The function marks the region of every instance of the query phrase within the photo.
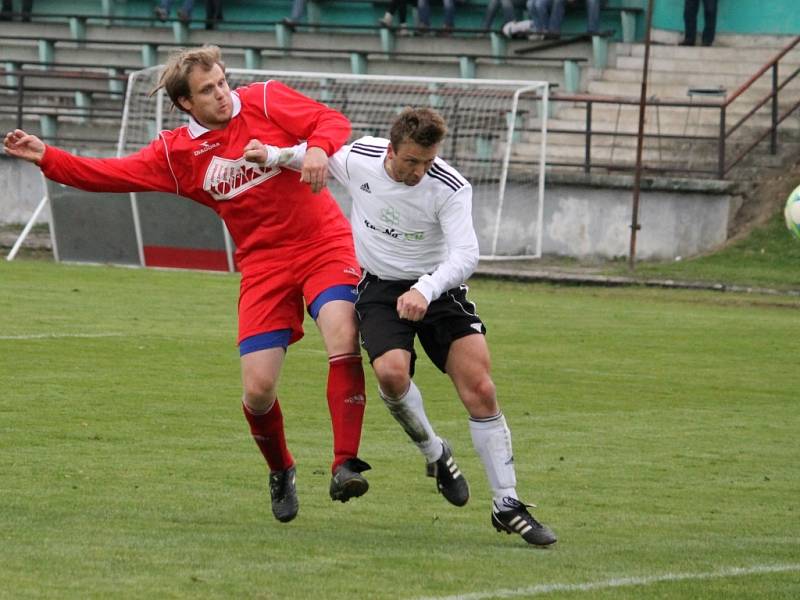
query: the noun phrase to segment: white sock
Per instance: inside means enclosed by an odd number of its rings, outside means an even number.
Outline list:
[[[415,383],[411,379],[409,388],[404,395],[399,398],[392,398],[379,389],[380,395],[393,417],[403,428],[409,437],[416,445],[429,463],[436,461],[441,457],[443,449],[441,440],[434,432],[425,412],[421,394]]]
[[[492,490],[494,503],[498,506],[502,506],[502,498],[507,497],[518,498],[515,488],[516,480],[510,430],[501,411],[495,416],[484,419],[476,419],[470,418],[469,425],[474,447],[480,457],[485,469],[488,481]]]

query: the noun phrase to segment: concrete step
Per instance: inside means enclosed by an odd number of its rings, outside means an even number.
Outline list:
[[[614,146],[625,147],[636,147],[638,138],[635,131],[626,135],[594,132],[591,138],[592,147]],[[664,138],[644,137],[645,146],[653,146],[670,147],[705,144],[713,148],[716,153],[717,147],[716,137],[713,141],[693,141],[689,138]],[[579,145],[584,143],[586,137],[583,131],[577,131],[573,133],[556,133],[549,130],[547,137],[547,146],[572,145]],[[750,144],[752,140],[756,139],[757,135],[749,135],[726,139],[727,148],[743,147]],[[787,147],[800,143],[800,135],[790,136],[780,135],[778,139],[780,145]],[[539,139],[538,134],[525,138],[526,143],[531,139]],[[686,135],[692,136],[697,135],[694,131],[687,131]],[[647,131],[646,134],[653,135],[657,132]],[[708,132],[710,138],[712,132]]]
[[[645,123],[645,134],[651,134],[666,133],[674,135],[683,135],[699,137],[718,137],[719,125],[699,125],[692,121],[678,123],[668,129],[663,125],[651,119]],[[615,134],[638,134],[638,122],[616,123],[602,123],[593,122],[593,136],[599,139],[611,138]],[[548,132],[556,130],[576,132],[564,134],[570,136],[585,136],[585,124],[574,120],[550,119],[548,123]],[[753,125],[743,125],[734,134],[735,139],[753,139],[766,131],[767,127],[760,127]],[[787,126],[779,126],[779,141],[784,142],[789,142],[800,139],[800,127],[795,124],[794,128]],[[548,133],[548,140],[552,134]]]
[[[764,64],[772,60],[791,40],[787,40],[785,46],[777,47],[752,46],[748,47],[713,46],[709,47],[698,46],[688,47],[673,45],[650,44],[650,59],[669,59],[685,61],[719,62],[717,61],[732,62],[743,61]],[[645,49],[644,43],[627,44],[621,43],[616,45],[616,52],[617,56],[643,57]],[[791,60],[797,61],[800,56],[800,48],[795,48],[786,57]]]
[[[691,86],[683,84],[667,83],[661,83],[656,73],[653,78],[648,80],[647,91],[648,97],[656,97],[662,99],[672,99],[682,101],[692,99],[697,102],[717,102],[723,100],[725,96],[719,97],[700,95],[689,96],[689,90]],[[639,97],[641,93],[641,83],[597,80],[589,82],[588,91],[591,94],[629,97]],[[800,77],[778,92],[779,102],[787,107],[794,105],[800,95]],[[763,99],[772,89],[750,87],[738,97],[737,102],[742,102],[751,106]]]
[[[736,90],[748,80],[738,75],[711,73],[689,73],[661,71],[648,73],[648,84],[652,82],[660,84],[679,85],[698,88],[713,88],[720,87],[731,93]],[[608,68],[603,70],[593,69],[588,69],[586,73],[588,81],[601,81],[641,84],[642,75],[641,71]],[[760,78],[750,87],[766,92],[771,89],[771,74],[767,73]],[[800,79],[796,78],[787,85],[785,89],[800,90]]]
[[[660,125],[663,131],[689,125],[702,126],[719,126],[719,111],[715,109],[702,109],[695,107],[648,107],[646,113],[646,122],[654,125]],[[593,126],[599,128],[601,123],[606,127],[613,125],[612,129],[618,127],[622,130],[638,129],[639,110],[637,105],[626,105],[622,106],[595,104],[592,109],[592,118]],[[585,121],[586,110],[584,105],[579,107],[565,107],[558,110],[555,114],[558,119],[574,121],[582,125]],[[747,121],[749,127],[758,129],[771,126],[771,119],[768,107],[763,107]],[[738,107],[735,102],[727,111],[726,120],[729,127],[736,122],[750,110],[749,106]],[[780,126],[781,129],[796,130],[800,127],[800,118],[787,118]]]
[[[780,49],[786,46],[794,37],[790,35],[758,34],[745,35],[743,34],[730,34],[718,33],[715,37],[714,47],[753,48],[773,48]],[[677,46],[684,38],[682,31],[653,29],[651,33],[651,39],[654,44]]]
[[[642,161],[653,164],[664,164],[700,167],[716,167],[716,155],[710,155],[701,148],[692,153],[685,150],[681,151],[643,147]],[[592,147],[591,158],[592,162],[606,162],[635,163],[636,157],[636,148],[606,146],[606,147]],[[546,156],[547,162],[559,162],[582,163],[585,158],[585,151],[584,146],[548,145]],[[535,161],[539,157],[538,146],[534,144],[527,148],[522,146],[515,148],[516,152],[512,156],[517,160],[526,160]]]
[[[25,75],[26,98],[36,93],[36,88],[51,90],[53,94],[69,94],[79,89],[95,95],[99,97],[112,95],[122,100],[124,96],[120,93],[112,94],[109,88],[110,80],[106,79],[85,77],[75,78],[70,76],[54,77],[52,73],[48,73],[39,76],[30,74]],[[124,85],[125,81],[118,81],[120,86]],[[19,76],[13,78],[19,81]]]
[[[750,61],[746,58],[739,60],[706,62],[702,60],[686,60],[651,58],[649,68],[651,72],[665,71],[669,72],[726,74],[740,75],[745,82],[750,76],[758,71],[766,62]],[[633,70],[641,72],[643,67],[643,58],[632,56],[618,56],[615,64],[616,68]],[[800,60],[793,57],[791,61],[781,62],[780,68],[785,71],[794,69],[800,66]]]

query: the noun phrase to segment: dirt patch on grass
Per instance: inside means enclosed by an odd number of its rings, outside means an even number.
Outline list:
[[[746,192],[744,202],[734,219],[731,229],[731,235],[725,245],[726,246],[745,238],[754,228],[764,225],[777,213],[783,210],[786,199],[793,189],[800,185],[800,159],[793,164],[777,174],[773,171],[767,173]]]

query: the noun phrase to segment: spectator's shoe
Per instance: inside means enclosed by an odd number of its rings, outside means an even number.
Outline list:
[[[546,526],[540,523],[528,512],[527,508],[535,506],[522,503],[516,499],[509,497],[504,497],[502,503],[502,507],[498,507],[494,502],[491,519],[493,525],[498,532],[504,531],[508,534],[518,533],[527,543],[538,546],[545,546],[555,543],[557,539],[554,533]]]
[[[369,487],[368,481],[360,474],[364,471],[368,470],[372,467],[363,460],[356,458],[351,458],[336,468],[332,477],[329,490],[330,496],[333,501],[347,502],[349,499],[361,496],[366,493]]]
[[[281,23],[291,31],[294,31],[297,25],[297,23],[288,17],[286,17],[281,20]]]
[[[271,501],[272,512],[276,519],[282,522],[288,522],[294,519],[297,515],[299,507],[295,484],[296,474],[296,468],[293,466],[285,470],[272,472],[269,474],[269,486]]]
[[[161,21],[165,21],[167,19],[168,15],[166,11],[161,7],[157,5],[154,9],[154,13],[157,18]]]
[[[392,13],[386,12],[382,18],[378,22],[379,26],[387,28],[391,28],[393,20]]]
[[[443,451],[441,457],[433,463],[426,463],[428,477],[435,477],[437,488],[447,501],[456,506],[463,506],[468,502],[470,493],[468,484],[455,461],[450,448],[446,441],[442,440]]]
[[[687,39],[685,39],[679,43],[679,46],[695,46],[695,42]]]
[[[191,15],[182,9],[178,10],[177,15],[179,19],[182,23],[187,24],[189,23],[191,19]]]

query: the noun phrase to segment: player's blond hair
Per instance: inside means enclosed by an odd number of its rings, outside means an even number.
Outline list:
[[[212,45],[206,45],[198,48],[188,49],[179,49],[171,54],[159,79],[158,85],[152,90],[151,95],[161,88],[165,90],[175,107],[185,112],[178,102],[179,97],[189,98],[191,94],[189,83],[189,77],[194,67],[200,67],[205,71],[209,71],[218,64],[224,73],[225,67],[219,47]]]
[[[428,108],[417,108],[407,107],[398,115],[391,125],[389,138],[393,148],[397,149],[404,141],[411,141],[424,147],[428,148],[441,142],[447,132],[447,127],[443,117],[435,110]]]

